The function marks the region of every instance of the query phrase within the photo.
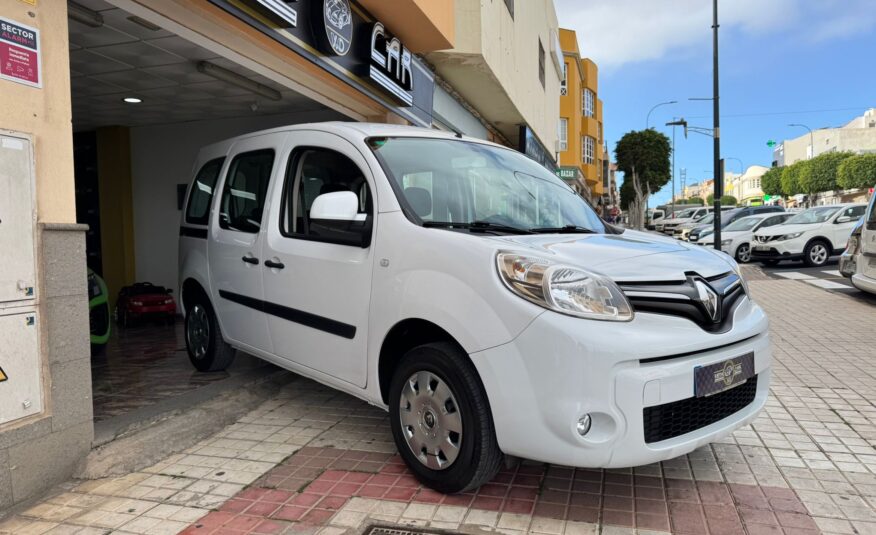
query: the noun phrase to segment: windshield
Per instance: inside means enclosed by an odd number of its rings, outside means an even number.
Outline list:
[[[763,218],[750,217],[746,217],[737,220],[727,226],[725,230],[729,232],[734,231],[747,231],[753,229]]]
[[[697,209],[689,209],[681,212],[674,216],[677,218],[688,218],[692,217],[696,210]]]
[[[714,215],[715,214],[711,213],[704,216],[697,220],[697,223],[704,224],[712,223],[714,220]]]
[[[795,215],[786,221],[786,224],[807,224],[820,223],[824,222],[837,212],[838,208],[836,207],[819,207],[806,210]]]
[[[395,190],[401,201],[424,226],[445,226],[450,228],[489,229],[501,231],[500,226],[519,231],[548,232],[553,229],[606,233],[606,227],[592,208],[564,182],[539,164],[515,151],[466,141],[430,138],[370,138],[368,142],[390,179],[395,182]]]

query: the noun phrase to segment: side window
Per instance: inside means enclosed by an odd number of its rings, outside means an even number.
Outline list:
[[[265,200],[274,160],[274,150],[266,149],[239,154],[235,156],[228,168],[220,206],[219,225],[224,229],[250,233],[257,233],[260,229]]]
[[[364,175],[358,166],[347,157],[335,151],[318,148],[303,148],[292,156],[287,173],[281,215],[281,233],[287,237],[347,245],[366,247],[370,244],[373,209],[372,195]],[[340,219],[319,219],[311,217],[311,209],[318,196],[336,192],[351,192],[357,198],[357,214],[352,220]]]
[[[869,210],[870,210],[869,214],[868,223],[876,223],[876,193],[871,200]],[[867,226],[870,227],[870,225]]]
[[[852,221],[856,221],[860,219],[864,214],[866,210],[866,206],[855,206],[847,209],[842,215],[850,217]]]
[[[785,219],[784,217],[780,216],[771,217],[765,218],[764,222],[760,226],[760,228],[764,228],[773,226],[782,223]]]
[[[209,211],[213,197],[214,189],[216,183],[223,163],[226,158],[222,157],[206,162],[197,174],[192,184],[185,219],[187,223],[198,225],[208,225]]]

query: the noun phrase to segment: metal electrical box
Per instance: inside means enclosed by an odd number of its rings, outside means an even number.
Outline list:
[[[42,412],[43,408],[39,351],[39,327],[36,312],[31,308],[9,308],[0,310],[0,426],[11,421]]]
[[[35,249],[34,238],[36,217],[34,187],[34,165],[32,145],[30,138],[23,134],[0,130],[0,254],[3,258],[0,262],[0,307],[17,302],[13,306],[24,305],[35,299]]]

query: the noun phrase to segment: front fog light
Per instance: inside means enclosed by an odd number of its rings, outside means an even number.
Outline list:
[[[586,436],[589,431],[590,431],[592,422],[591,417],[588,413],[579,419],[576,425],[576,430],[581,437]]]

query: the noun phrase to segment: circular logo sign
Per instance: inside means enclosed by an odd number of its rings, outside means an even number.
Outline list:
[[[315,32],[319,37],[324,52],[340,56],[346,55],[351,48],[353,36],[353,17],[351,8],[348,0],[322,0],[321,16],[319,22],[322,27]]]

